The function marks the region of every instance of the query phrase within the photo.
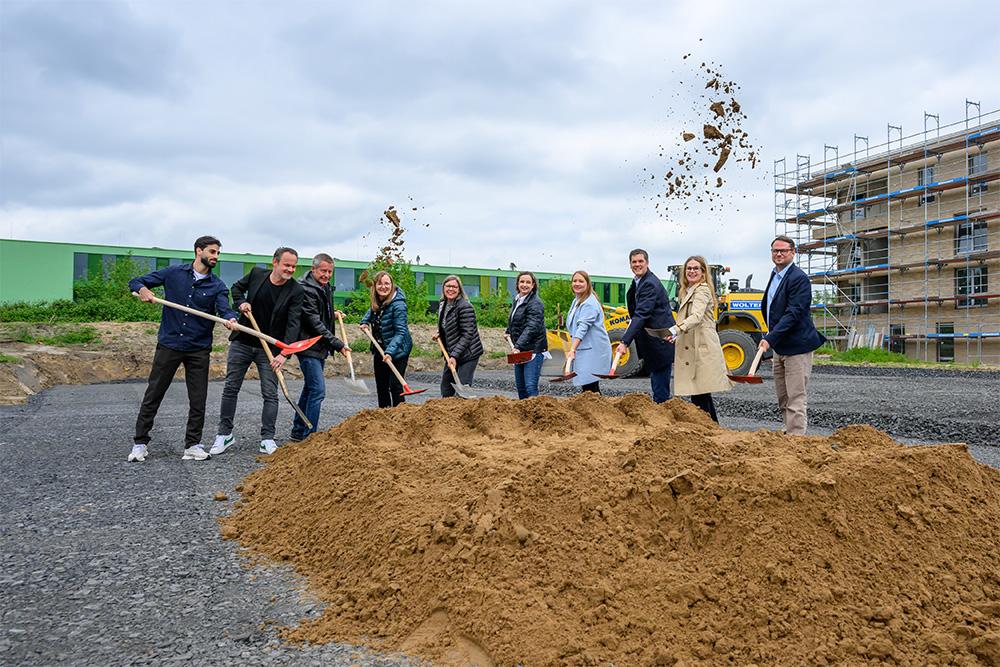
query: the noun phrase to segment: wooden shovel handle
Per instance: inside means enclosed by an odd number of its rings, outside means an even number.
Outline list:
[[[153,296],[152,298],[153,302],[200,317],[225,325],[229,325],[229,320],[179,304]],[[280,341],[259,331],[250,328],[237,323],[233,325],[235,329],[266,341],[274,345],[279,346]],[[138,296],[138,292],[133,292],[133,295]]]
[[[756,373],[759,364],[762,359],[763,355],[765,351],[763,348],[759,347],[748,373],[749,376],[754,376]]]
[[[457,375],[456,369],[452,367],[450,363],[449,364],[450,357],[439,336],[435,339],[443,355],[445,361],[457,385],[462,385]]]
[[[281,369],[274,369],[277,378],[285,398],[305,424],[308,429],[312,430],[312,424],[298,405],[291,400]],[[260,343],[264,350],[267,358],[269,362],[274,362],[273,354],[265,341],[260,338]],[[254,329],[260,334],[259,326],[251,312],[247,312],[246,314]]]
[[[370,340],[371,342],[382,357],[385,357],[386,355],[383,349],[371,334],[367,328],[362,328],[362,330]],[[404,388],[407,388],[408,386],[403,377],[398,371],[392,362],[390,356],[390,361],[386,362],[392,372],[396,377]]]
[[[349,347],[346,331],[342,315],[340,311],[335,311],[336,315],[335,315],[338,322],[343,342]],[[354,371],[352,358],[352,354],[350,350],[345,350],[344,354],[348,362],[351,374],[351,378],[354,379]]]

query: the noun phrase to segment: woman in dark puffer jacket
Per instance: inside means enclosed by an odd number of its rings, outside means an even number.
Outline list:
[[[478,361],[484,350],[478,330],[475,309],[468,300],[460,279],[454,275],[448,275],[442,285],[442,296],[438,310],[438,334],[434,337],[440,340],[447,351],[448,357],[441,379],[441,397],[450,397],[455,395],[452,372],[453,369],[463,385],[471,386]]]
[[[537,278],[530,272],[521,272],[516,279],[517,295],[514,299],[506,333],[513,345],[515,352],[534,352],[531,361],[514,365],[515,383],[519,398],[523,399],[538,395],[538,384],[542,364],[547,353],[547,342],[544,315],[544,305],[537,294],[538,288]]]

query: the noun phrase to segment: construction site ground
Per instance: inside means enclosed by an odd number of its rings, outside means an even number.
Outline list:
[[[147,463],[126,463],[137,406],[146,385],[136,381],[88,385],[61,385],[39,392],[22,405],[0,406],[0,468],[4,482],[0,505],[0,597],[3,601],[0,629],[0,662],[7,664],[158,664],[166,662],[269,664],[410,665],[402,656],[380,656],[345,644],[285,645],[276,630],[320,613],[321,605],[289,570],[281,567],[250,567],[234,542],[221,539],[217,520],[229,511],[242,478],[260,466],[257,456],[260,398],[257,382],[246,382],[239,402],[235,449],[206,462],[180,461],[186,406],[183,383],[174,382],[160,410]],[[812,432],[823,434],[842,424],[870,421],[908,444],[965,441],[974,459],[1000,469],[1000,448],[994,432],[1000,417],[995,398],[1000,392],[1000,373],[964,374],[843,368],[815,373],[810,389]],[[746,430],[779,428],[770,379],[761,386],[740,386],[717,400],[723,426]],[[374,397],[352,396],[331,380],[320,426],[326,429],[374,404]],[[509,396],[513,388],[509,370],[479,372],[477,384]],[[431,388],[414,402],[436,399],[438,372],[423,372],[410,375],[411,385]],[[603,383],[607,393],[648,392],[648,379],[629,379]],[[222,384],[215,380],[210,387],[206,440],[214,433]],[[279,412],[278,440],[288,436],[292,412],[283,401]],[[572,387],[542,382],[544,393],[572,393]],[[296,397],[302,384],[291,380],[290,389]],[[213,500],[221,492],[227,500]]]

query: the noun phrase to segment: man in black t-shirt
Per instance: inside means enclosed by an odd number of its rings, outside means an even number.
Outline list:
[[[241,313],[240,323],[251,327],[247,313],[252,313],[262,332],[284,342],[293,342],[298,339],[301,311],[305,294],[303,288],[293,277],[298,258],[297,251],[281,246],[273,254],[272,269],[256,268],[232,285],[233,303]],[[233,425],[239,391],[251,362],[257,365],[263,401],[259,452],[271,455],[277,448],[274,438],[278,404],[278,390],[276,370],[280,370],[286,360],[273,345],[274,361],[269,363],[259,338],[237,331],[232,334],[227,360],[226,384],[223,390],[218,434],[210,451],[212,455],[221,454],[234,444]]]

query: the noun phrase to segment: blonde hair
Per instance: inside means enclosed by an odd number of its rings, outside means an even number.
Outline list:
[[[440,301],[443,302],[447,300],[447,298],[444,294],[444,287],[448,282],[453,281],[457,282],[459,293],[458,299],[464,299],[468,300],[462,281],[457,275],[448,275],[442,282],[442,295]]]
[[[686,273],[686,268],[689,262],[695,261],[700,265],[703,275],[702,279],[696,284],[705,284],[709,289],[712,299],[713,307],[717,307],[717,299],[714,285],[708,267],[707,262],[703,256],[689,256],[681,266],[680,276],[679,298],[683,301],[692,285],[688,284]]]
[[[370,304],[372,312],[379,312],[383,306],[390,302],[396,295],[397,288],[394,281],[389,273],[385,271],[379,271],[374,275],[370,288]],[[392,289],[384,301],[380,300],[375,287],[383,276],[388,276]]]
[[[581,295],[575,298],[578,304],[582,304],[589,296],[594,295],[596,298],[596,293],[594,290],[590,276],[586,271],[579,270],[572,273],[571,280],[578,275],[582,276],[587,286],[587,290]]]

